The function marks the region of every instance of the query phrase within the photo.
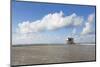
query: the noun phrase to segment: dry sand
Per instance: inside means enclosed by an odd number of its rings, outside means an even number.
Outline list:
[[[95,58],[95,45],[45,45],[39,46],[41,45],[35,46],[37,45],[33,46],[32,45],[30,46],[12,46],[12,54],[11,59],[12,63],[10,64],[15,65],[21,65],[34,64],[38,64],[53,63],[68,62],[84,61],[93,61],[97,60]]]

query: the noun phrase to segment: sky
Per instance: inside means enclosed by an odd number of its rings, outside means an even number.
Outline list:
[[[12,0],[12,44],[59,44],[65,44],[68,37],[73,37],[75,40],[75,42],[84,42],[95,43],[95,24],[96,26],[95,17],[95,6],[84,6],[80,5],[62,4],[45,3],[31,2],[23,2],[17,1]]]

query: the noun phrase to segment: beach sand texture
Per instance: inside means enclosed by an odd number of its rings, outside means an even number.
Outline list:
[[[70,62],[85,61],[93,61],[97,60],[94,58],[96,57],[95,54],[95,45],[36,45],[38,46],[34,45],[32,47],[32,45],[30,46],[12,46],[12,50],[11,61],[11,65],[20,65],[35,64],[42,64],[51,63],[55,63]]]

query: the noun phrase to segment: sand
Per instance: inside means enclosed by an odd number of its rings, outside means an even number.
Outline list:
[[[70,62],[85,61],[93,61],[97,60],[95,58],[95,45],[44,45],[40,46],[42,45],[36,45],[38,46],[34,45],[33,46],[31,45],[29,46],[12,46],[12,50],[11,61],[11,65],[22,65],[37,64],[42,64],[51,63]]]

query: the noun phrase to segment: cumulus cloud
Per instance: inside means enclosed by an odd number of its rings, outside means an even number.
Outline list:
[[[84,42],[88,41],[91,42],[95,42],[95,33],[93,36],[92,33],[90,37],[90,35],[86,35],[84,36],[83,34],[88,34],[92,32],[93,32],[92,27],[95,15],[94,14],[90,14],[87,19],[86,22],[82,16],[78,16],[77,14],[73,13],[67,16],[64,16],[64,14],[61,10],[60,12],[50,13],[46,15],[40,19],[35,21],[30,22],[29,20],[27,21],[25,21],[18,23],[16,33],[13,33],[12,39],[12,43],[15,44],[25,44],[40,43],[58,43],[62,42],[60,43],[66,43],[64,42],[66,38],[67,37],[71,36],[75,37],[76,41],[79,42],[83,41]],[[57,29],[65,27],[68,27],[71,26],[73,27],[72,32],[70,32],[70,35],[61,35],[53,34],[51,38],[51,35],[47,34],[42,34],[41,31],[57,30]],[[81,33],[83,36],[82,37],[79,33],[76,37],[77,31],[80,25],[84,25],[83,24],[82,22],[85,22],[85,28],[84,26]],[[90,38],[87,40],[85,39]]]
[[[92,15],[91,13],[88,17],[88,21],[89,23],[93,23],[93,21],[95,16],[94,12]]]
[[[61,28],[67,26],[71,25],[76,26],[78,26],[82,24],[83,20],[82,16],[78,16],[74,13],[68,16],[64,16],[64,14],[61,10],[60,12],[51,13],[44,16],[42,19],[31,22],[29,21],[25,21],[18,24],[17,32],[24,33],[34,32],[38,32],[48,30],[53,30]],[[90,19],[89,21],[91,21]]]
[[[81,34],[84,35],[84,34],[88,34],[93,32],[92,27],[95,14],[94,16],[94,14],[90,14],[88,17],[87,22],[86,20],[85,27],[83,29]]]

